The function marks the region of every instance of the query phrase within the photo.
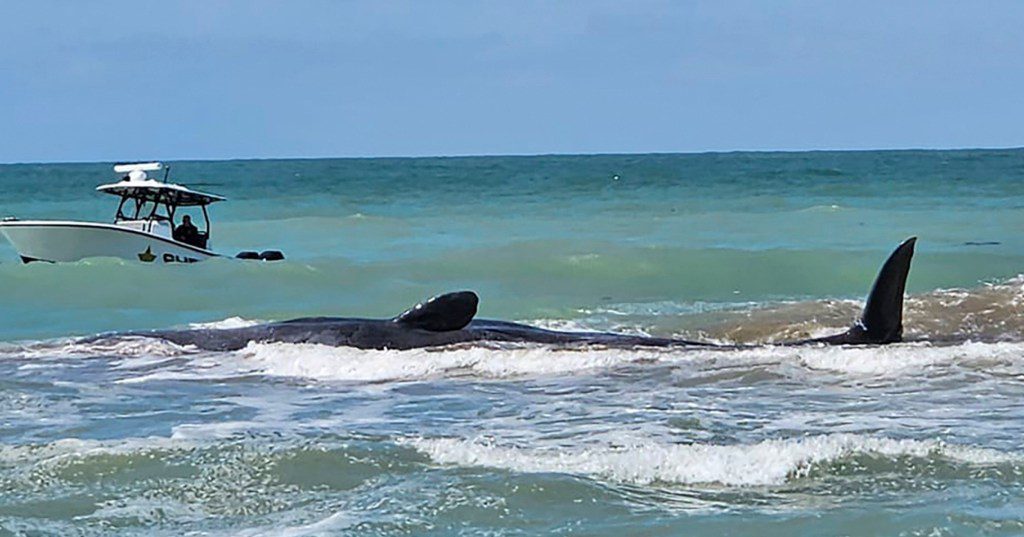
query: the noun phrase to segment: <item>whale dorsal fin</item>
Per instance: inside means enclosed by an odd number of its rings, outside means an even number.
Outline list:
[[[911,237],[897,247],[882,266],[868,296],[861,316],[854,326],[844,333],[818,340],[827,343],[850,344],[882,344],[902,341],[902,325],[903,305],[906,282],[909,272],[916,242],[916,237]]]
[[[459,291],[436,296],[418,304],[392,319],[395,323],[414,328],[437,332],[460,330],[470,323],[476,314],[479,300],[477,294],[471,291]]]

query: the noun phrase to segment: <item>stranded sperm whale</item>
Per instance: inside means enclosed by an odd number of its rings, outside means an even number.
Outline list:
[[[436,296],[390,319],[339,318],[327,317],[303,318],[239,328],[134,332],[126,335],[151,337],[214,351],[238,350],[253,342],[310,343],[366,349],[391,349],[400,350],[479,342],[521,342],[560,345],[596,345],[610,347],[719,347],[711,343],[671,338],[651,337],[600,332],[573,332],[549,330],[512,322],[474,319],[478,306],[479,298],[473,291],[461,291]],[[884,263],[870,291],[860,318],[845,332],[831,336],[785,343],[780,345],[823,344],[843,345],[886,344],[901,341],[903,299],[916,239],[910,238],[897,247]]]

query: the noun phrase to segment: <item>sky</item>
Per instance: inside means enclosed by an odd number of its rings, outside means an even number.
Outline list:
[[[0,162],[507,154],[682,152],[749,150],[1004,147],[1024,146],[1024,2],[882,1],[833,2],[811,1],[451,1],[65,1],[0,1]]]

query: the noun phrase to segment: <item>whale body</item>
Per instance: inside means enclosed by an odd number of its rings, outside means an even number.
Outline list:
[[[515,342],[570,346],[600,346],[618,348],[647,347],[735,347],[682,339],[639,336],[602,332],[576,332],[549,330],[518,323],[494,320],[475,319],[479,303],[478,295],[471,291],[458,291],[433,297],[390,319],[323,317],[303,318],[239,328],[221,329],[212,328],[134,332],[126,335],[156,338],[213,351],[228,351],[242,349],[252,342],[308,343],[369,349],[390,349],[401,350],[489,342]],[[883,264],[870,291],[862,314],[847,331],[832,336],[782,343],[778,345],[826,344],[833,345],[882,345],[901,341],[904,292],[916,241],[913,237],[899,245]]]

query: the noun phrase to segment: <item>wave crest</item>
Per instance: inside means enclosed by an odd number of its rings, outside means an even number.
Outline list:
[[[557,473],[580,474],[614,481],[640,484],[663,483],[686,484],[719,484],[731,486],[771,486],[806,477],[814,468],[823,464],[858,455],[886,457],[941,458],[957,463],[974,465],[1019,464],[1020,455],[983,448],[953,445],[936,440],[893,439],[854,434],[832,434],[797,439],[769,440],[747,445],[688,444],[684,445],[646,443],[623,447],[593,447],[581,449],[504,447],[478,441],[446,438],[432,439],[414,438],[403,441],[438,464],[471,467],[487,467],[527,473]]]

